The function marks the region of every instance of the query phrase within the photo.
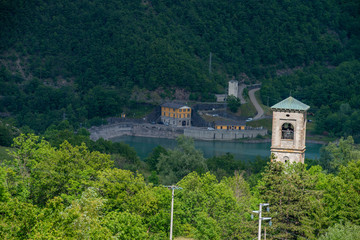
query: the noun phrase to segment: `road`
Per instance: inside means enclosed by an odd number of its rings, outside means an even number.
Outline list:
[[[263,110],[257,101],[255,96],[255,92],[259,90],[260,90],[260,88],[256,88],[249,91],[249,96],[252,103],[256,109],[257,111],[257,115],[252,119],[255,120],[260,118],[264,115],[264,111]]]
[[[243,91],[246,87],[246,85],[244,84],[240,84],[238,90],[238,96],[240,100],[241,105],[242,104],[245,104],[246,102],[246,101],[243,96]]]

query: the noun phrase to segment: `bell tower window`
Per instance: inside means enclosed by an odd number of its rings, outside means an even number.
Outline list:
[[[284,123],[282,126],[282,139],[293,140],[294,138],[294,126],[290,123]]]

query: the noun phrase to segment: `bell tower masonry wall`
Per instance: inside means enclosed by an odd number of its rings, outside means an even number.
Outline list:
[[[273,112],[271,152],[274,156],[276,161],[293,163],[294,162],[299,162],[304,163],[306,146],[305,147],[306,133],[307,111],[310,107],[290,96],[287,98],[271,107]]]
[[[285,161],[296,162],[300,162],[304,163],[305,152],[306,146],[305,147],[306,129],[306,112],[302,111],[282,110],[274,110],[273,113],[272,142],[271,147],[271,151],[276,156],[276,161],[287,162]],[[282,129],[286,126],[290,125],[294,128],[289,138],[286,138],[286,130]]]

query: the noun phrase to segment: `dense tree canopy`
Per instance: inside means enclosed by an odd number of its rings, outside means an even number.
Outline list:
[[[309,170],[305,164],[284,164],[277,162],[258,162],[267,165],[264,170],[256,164],[250,167],[255,174],[262,171],[250,188],[247,179],[254,181],[245,174],[234,173],[230,174],[231,169],[241,169],[240,165],[235,164],[232,157],[227,155],[202,162],[201,166],[209,165],[209,169],[218,175],[197,168],[199,161],[192,166],[186,159],[195,161],[194,157],[201,158],[201,153],[194,151],[192,142],[185,138],[179,138],[177,149],[155,150],[151,164],[157,161],[159,166],[174,172],[172,181],[182,188],[175,191],[174,217],[174,235],[198,239],[253,239],[257,233],[257,219],[252,220],[250,216],[251,210],[255,210],[260,202],[270,203],[270,211],[262,215],[272,217],[273,226],[267,226],[267,239],[297,239],[301,238],[314,239],[331,239],[335,236],[346,236],[350,239],[355,239],[358,233],[360,207],[360,161],[351,137],[343,140],[337,145],[328,145],[325,156],[330,156],[329,165],[337,163],[335,174],[329,174],[319,166],[312,166]],[[51,146],[48,141],[31,134],[15,137],[11,160],[3,160],[0,169],[0,237],[4,239],[90,239],[163,239],[168,238],[170,214],[171,191],[163,185],[148,183],[142,174],[114,167],[113,162],[109,155],[89,150],[85,145],[73,146],[66,141],[56,147]],[[164,159],[173,162],[176,167],[161,165]],[[159,168],[160,181],[170,181]],[[221,159],[225,160],[222,171],[218,172],[216,166],[221,166]],[[183,164],[180,169],[177,161]]]
[[[268,99],[270,104],[274,104],[291,95],[305,103],[311,106],[310,111],[315,113],[316,129],[317,133],[324,133],[339,137],[344,136],[353,136],[357,139],[360,132],[359,124],[360,118],[360,99],[358,93],[360,89],[360,59],[341,63],[336,67],[315,65],[297,71],[293,74],[264,80],[261,90],[261,94],[264,102]]]
[[[174,235],[198,239],[254,239],[257,233],[256,221],[250,218],[251,210],[255,210],[260,202],[269,202],[274,225],[268,228],[268,239],[331,239],[338,238],[357,239],[360,222],[360,152],[354,143],[360,137],[360,61],[360,2],[356,0],[286,1],[271,0],[227,1],[206,0],[190,1],[150,0],[69,1],[19,0],[2,0],[0,6],[0,116],[8,119],[0,123],[0,146],[14,146],[10,151],[10,158],[0,160],[0,239],[167,239],[169,230],[171,191],[161,184],[176,184],[182,188],[175,191]],[[302,164],[286,165],[259,158],[249,163],[242,163],[229,154],[206,159],[201,152],[195,149],[192,140],[180,136],[176,149],[156,148],[144,163],[140,160],[135,151],[124,143],[114,143],[101,139],[91,142],[88,131],[81,128],[104,123],[104,119],[125,112],[135,114],[137,110],[145,112],[154,106],[145,101],[131,98],[135,88],[140,94],[151,91],[161,98],[172,98],[172,88],[181,88],[188,92],[191,100],[214,101],[213,93],[225,91],[227,79],[233,77],[240,80],[262,82],[261,97],[273,104],[291,95],[311,106],[315,116],[316,132],[346,137],[323,148],[321,158],[309,168]],[[19,132],[32,132],[43,133],[43,138],[33,134],[25,135]],[[239,103],[234,99],[233,112]],[[209,70],[210,52],[212,57],[212,64]]]
[[[12,113],[20,126],[28,125],[33,129],[41,132],[54,123],[67,119],[73,124],[86,123],[86,119],[95,119],[90,124],[101,122],[101,118],[118,115],[123,111],[129,111],[131,93],[133,88],[153,90],[160,88],[182,88],[192,92],[192,100],[214,100],[213,93],[225,90],[228,77],[233,76],[247,80],[261,80],[278,75],[292,69],[316,64],[336,67],[342,64],[337,75],[320,77],[307,73],[301,77],[302,83],[293,85],[306,88],[293,87],[292,92],[308,94],[309,98],[334,99],[331,103],[339,106],[337,99],[349,90],[356,92],[357,87],[352,88],[347,84],[356,85],[357,76],[348,73],[356,62],[343,62],[359,59],[360,45],[358,26],[360,22],[358,1],[327,0],[319,1],[257,1],[214,0],[184,1],[152,0],[148,1],[122,1],[118,0],[102,1],[80,1],[6,0],[0,2],[0,96],[0,112]],[[279,84],[270,83],[273,87],[262,94],[277,99],[283,97],[284,93]],[[316,89],[326,92],[326,88],[336,91],[332,96],[321,96],[309,88],[314,79],[317,83]],[[333,88],[328,81],[336,81],[340,78],[345,79],[341,88]],[[346,94],[352,98],[351,108],[357,105],[357,98],[352,94]],[[208,66],[210,52],[212,56],[211,75]],[[324,101],[315,101],[320,105]],[[352,121],[357,121],[355,114]]]

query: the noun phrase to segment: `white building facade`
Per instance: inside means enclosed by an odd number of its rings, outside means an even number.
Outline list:
[[[236,96],[234,97],[238,98],[238,81],[234,80],[230,80],[232,81],[229,81],[228,91],[228,95],[231,96]]]

